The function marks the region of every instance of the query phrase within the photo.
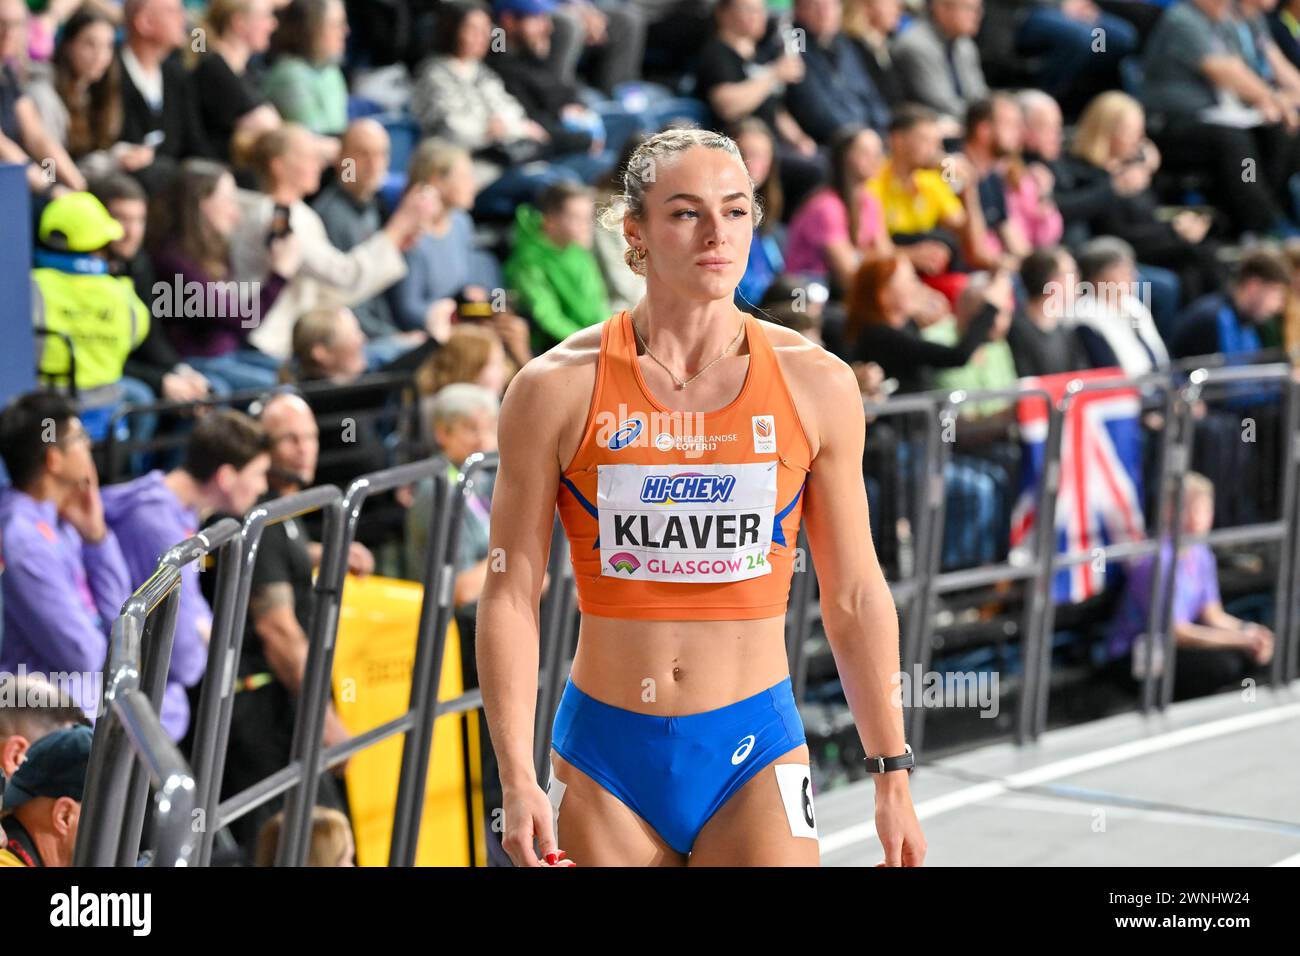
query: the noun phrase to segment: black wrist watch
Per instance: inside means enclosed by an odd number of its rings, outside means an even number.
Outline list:
[[[900,755],[887,757],[881,756],[868,756],[864,758],[869,773],[883,773],[906,769],[910,775],[915,767],[915,759],[910,744],[905,744],[905,753]]]

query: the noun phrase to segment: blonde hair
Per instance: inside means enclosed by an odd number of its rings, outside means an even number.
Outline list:
[[[269,188],[272,184],[271,165],[273,161],[291,153],[296,137],[310,132],[305,126],[292,122],[285,122],[275,128],[263,132],[253,141],[247,158],[249,163],[264,185]]]
[[[434,177],[443,178],[450,174],[456,162],[463,157],[467,158],[471,155],[467,150],[447,140],[436,137],[430,137],[422,141],[412,155],[408,165],[408,187],[426,183]]]
[[[307,867],[335,867],[342,864],[345,851],[351,843],[351,825],[347,817],[337,810],[316,805],[313,809]],[[255,855],[255,866],[268,867],[274,866],[284,822],[283,809],[266,822],[259,834]]]
[[[760,197],[756,193],[756,184],[749,174],[738,145],[731,137],[709,130],[687,127],[666,129],[648,138],[634,150],[620,176],[615,179],[615,190],[611,199],[602,205],[596,217],[600,226],[611,231],[621,232],[625,216],[630,215],[638,221],[645,219],[647,186],[655,181],[657,168],[671,157],[696,146],[723,151],[735,158],[745,173],[750,184],[755,229],[761,224],[763,211]],[[636,256],[630,245],[624,252],[624,260],[635,274],[645,276],[643,260]]]
[[[1214,496],[1214,485],[1212,481],[1201,473],[1190,471],[1184,474],[1182,481],[1184,500],[1198,494],[1209,496],[1212,500]]]
[[[1071,149],[1072,154],[1096,166],[1104,166],[1111,158],[1111,136],[1120,119],[1127,114],[1144,115],[1142,105],[1135,99],[1122,91],[1108,91],[1094,98],[1088,105],[1079,121]]]

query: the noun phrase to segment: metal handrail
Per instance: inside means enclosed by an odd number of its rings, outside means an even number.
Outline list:
[[[85,797],[74,857],[74,865],[134,865],[137,860],[150,779],[156,788],[155,812],[161,843],[153,865],[188,865],[197,859],[192,813],[197,804],[198,782],[162,729],[159,716],[171,654],[183,567],[218,551],[222,557],[219,568],[239,561],[239,523],[225,518],[164,553],[154,574],[129,597],[113,626],[106,667],[103,718],[96,723],[86,782]],[[229,626],[228,615],[214,614],[213,636]]]

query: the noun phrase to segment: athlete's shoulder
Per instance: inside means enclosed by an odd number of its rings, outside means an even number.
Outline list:
[[[853,371],[847,363],[820,345],[810,340],[797,331],[773,322],[760,319],[760,324],[774,350],[783,375],[812,386],[829,382],[837,384],[856,382]]]
[[[570,406],[585,408],[595,382],[596,368],[600,350],[602,322],[574,333],[547,351],[527,362],[513,378],[506,392],[503,409],[514,408],[528,416],[550,413]]]

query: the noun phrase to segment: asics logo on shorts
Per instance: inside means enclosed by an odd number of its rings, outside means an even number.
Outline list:
[[[751,734],[743,738],[740,745],[730,758],[733,765],[738,765],[745,760],[755,745],[756,740],[755,735]]]

